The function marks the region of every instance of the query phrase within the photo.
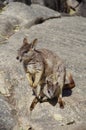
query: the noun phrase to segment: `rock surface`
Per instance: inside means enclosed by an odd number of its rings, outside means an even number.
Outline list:
[[[16,3],[12,2],[4,8],[0,16],[0,42],[2,42],[9,38],[11,35],[17,31],[22,28],[29,28],[33,25],[37,24],[41,22],[41,19],[49,19],[51,16],[51,18],[54,17],[59,17],[60,15],[59,13],[49,9],[45,7],[43,7],[39,5],[34,5],[36,4],[29,6],[27,6],[24,4],[16,2],[14,2]],[[12,11],[11,12],[11,13],[8,12]]]
[[[64,12],[63,8],[65,8],[64,3],[66,1],[62,0],[58,1],[60,0],[31,0],[31,3],[39,4],[47,7],[60,12]],[[76,14],[81,16],[86,17],[86,0],[67,0],[68,7],[69,6],[75,8],[75,10]],[[72,11],[73,13],[73,10]],[[70,12],[71,14],[71,11]]]
[[[86,17],[86,0],[83,0],[80,5],[78,9],[78,13],[79,12],[81,16]]]
[[[0,46],[0,94],[1,92],[0,101],[0,130],[4,129],[5,130],[28,130],[31,125],[34,130],[58,130],[56,129],[63,130],[86,130],[86,125],[85,121],[86,119],[86,87],[86,19],[82,17],[67,17],[52,19],[50,19],[41,24],[30,26],[26,28],[27,23],[32,19],[33,20],[36,18],[41,16],[41,13],[38,8],[44,9],[42,15],[44,17],[52,17],[49,15],[59,15],[56,12],[44,13],[46,9],[40,6],[36,6],[28,7],[22,4],[18,3],[13,4],[13,6],[11,2],[11,4],[7,6],[0,16],[0,19],[5,17],[8,21],[7,16],[11,17],[11,16],[18,20],[16,22],[9,20],[13,26],[17,25],[20,27],[4,42]],[[30,87],[21,63],[16,60],[17,52],[18,48],[19,49],[22,44],[23,39],[26,35],[30,43],[34,38],[38,38],[38,43],[37,48],[46,48],[51,50],[59,55],[64,61],[68,70],[72,71],[76,85],[76,87],[71,91],[65,91],[63,94],[63,98],[66,104],[64,109],[60,109],[58,103],[53,106],[53,105],[47,102],[42,104],[38,103],[33,112],[30,121],[29,118],[30,116],[29,107],[34,97],[32,94],[32,91]],[[5,23],[0,31],[2,33],[5,27],[7,27]],[[13,30],[10,25],[7,30]],[[32,7],[33,9],[35,13],[30,12]],[[13,12],[8,15],[8,11]],[[16,13],[14,7],[16,7]],[[8,34],[10,32],[6,30]],[[27,9],[23,12],[25,8]],[[39,12],[35,12],[35,10]]]
[[[5,98],[0,94],[0,130],[12,130],[16,124],[16,121],[14,116],[13,116],[11,107],[7,102]],[[0,85],[0,87],[1,87],[1,86]]]

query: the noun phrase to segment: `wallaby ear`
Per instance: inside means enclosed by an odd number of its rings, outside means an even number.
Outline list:
[[[49,84],[49,82],[50,81],[46,80],[46,84]]]
[[[31,44],[33,49],[34,47],[35,49],[38,39],[37,38],[36,39],[35,38]]]
[[[26,36],[23,40],[23,45],[25,45],[29,44],[27,39]]]
[[[55,85],[58,86],[58,82],[57,81]]]
[[[52,82],[47,80],[47,84],[50,85],[52,85]]]

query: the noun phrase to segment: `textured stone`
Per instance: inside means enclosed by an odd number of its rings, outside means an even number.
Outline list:
[[[86,82],[86,73],[85,75],[86,67],[86,28],[86,19],[82,17],[64,17],[62,18],[50,19],[41,24],[32,26],[28,29],[23,26],[21,29],[16,32],[6,40],[7,44],[1,44],[0,47],[0,72],[2,72],[0,76],[0,87],[4,85],[4,88],[8,88],[10,95],[8,96],[1,96],[0,99],[1,103],[0,104],[0,110],[1,116],[0,121],[2,122],[4,129],[9,130],[19,130],[21,129],[26,130],[30,128],[30,124],[34,130],[58,130],[56,129],[63,130],[85,130],[86,126],[85,124],[86,116]],[[46,48],[51,50],[59,55],[64,61],[66,65],[67,69],[72,71],[76,85],[76,87],[71,91],[64,91],[63,94],[63,98],[66,104],[64,109],[60,109],[58,103],[53,106],[51,102],[49,103],[47,102],[42,104],[38,103],[32,113],[31,120],[29,120],[30,115],[29,108],[30,105],[34,97],[32,94],[32,91],[27,79],[26,78],[25,73],[22,66],[22,63],[20,63],[16,60],[17,52],[17,51],[20,47],[25,36],[27,36],[30,43],[33,39],[38,38],[38,41],[37,48]],[[3,116],[6,117],[6,120],[3,125]],[[25,18],[27,22],[27,19],[26,14],[24,12]],[[3,93],[1,90],[1,95],[3,95]],[[21,12],[18,16],[19,18],[20,16]],[[5,82],[3,81],[6,81],[6,85],[5,87]],[[7,115],[6,114],[6,110],[7,112],[8,110]],[[11,120],[8,120],[8,116],[9,118]],[[3,11],[3,15],[5,15],[4,13]],[[37,11],[35,14],[36,15]]]
[[[12,130],[16,123],[16,120],[15,119],[11,113],[11,109],[12,109],[9,104],[5,101],[5,97],[4,99],[3,96],[2,97],[0,93],[0,130]]]
[[[60,15],[59,13],[45,7],[43,7],[39,5],[34,5],[28,6],[22,3],[14,2],[16,3],[12,2],[6,6],[1,13],[0,18],[0,43],[5,43],[6,39],[7,39],[17,31],[22,28],[29,28],[33,25],[38,24],[41,22],[42,22],[43,19],[48,19],[54,17],[59,17]],[[9,13],[10,12],[12,13]]]

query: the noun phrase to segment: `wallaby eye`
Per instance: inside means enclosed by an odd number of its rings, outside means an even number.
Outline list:
[[[23,54],[28,52],[29,51],[25,50],[24,49]]]
[[[50,91],[48,90],[49,95],[50,93]]]
[[[19,56],[17,56],[16,59],[19,60]]]
[[[20,62],[22,62],[22,59],[20,59]]]

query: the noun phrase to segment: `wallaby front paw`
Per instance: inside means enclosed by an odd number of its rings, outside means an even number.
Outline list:
[[[38,86],[37,85],[33,83],[33,85],[32,85],[34,89]]]
[[[33,87],[33,83],[30,79],[29,84],[32,88]]]

